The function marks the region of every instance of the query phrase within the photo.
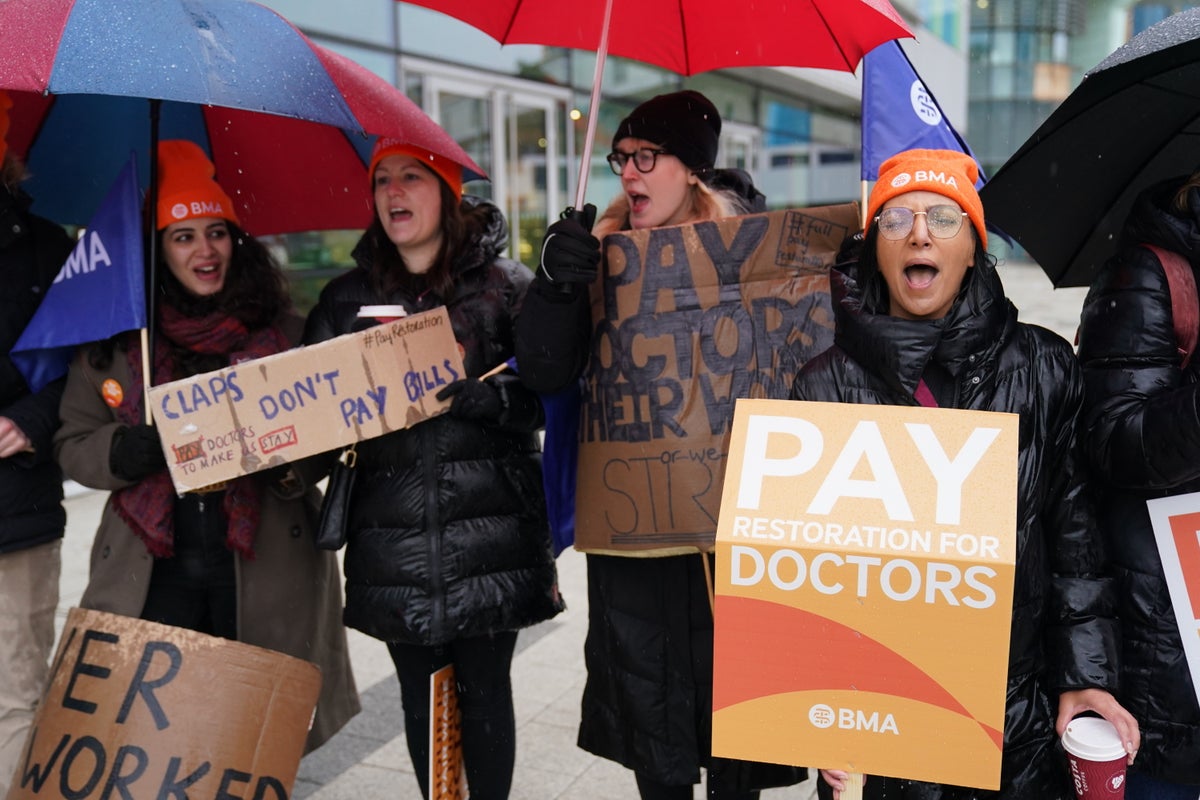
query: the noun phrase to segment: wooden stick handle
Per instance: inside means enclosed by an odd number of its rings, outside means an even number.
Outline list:
[[[859,773],[849,773],[843,782],[846,788],[840,794],[840,800],[863,800],[863,791],[864,775]]]
[[[701,549],[700,553],[706,585],[706,591],[710,607],[710,613],[715,614],[715,607],[714,586],[713,577],[707,553]]]
[[[479,376],[478,380],[482,381],[499,374],[510,367],[507,361],[496,366]]]

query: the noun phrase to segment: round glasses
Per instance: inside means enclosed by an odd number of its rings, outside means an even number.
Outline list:
[[[656,165],[656,160],[658,155],[669,154],[665,149],[641,148],[632,153],[628,153],[616,150],[607,155],[607,160],[614,174],[620,176],[623,172],[625,165],[632,159],[636,169],[641,173],[650,173]]]
[[[965,212],[960,211],[958,207],[947,205],[935,205],[924,211],[917,211],[904,207],[893,207],[885,209],[875,218],[881,236],[889,240],[899,240],[908,236],[912,229],[916,215],[925,215],[927,231],[935,238],[946,239],[954,237],[962,227],[963,218],[969,215]]]

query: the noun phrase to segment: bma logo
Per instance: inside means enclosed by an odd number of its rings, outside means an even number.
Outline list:
[[[917,117],[926,124],[932,127],[939,125],[942,120],[942,114],[938,106],[926,88],[920,80],[915,80],[910,88],[910,102]]]
[[[825,704],[816,704],[809,709],[808,717],[811,724],[818,728],[825,729],[836,727],[846,730],[855,730],[876,733],[888,733],[900,735],[893,714],[884,714],[882,720],[878,711],[868,713],[859,709],[839,708],[835,709]]]

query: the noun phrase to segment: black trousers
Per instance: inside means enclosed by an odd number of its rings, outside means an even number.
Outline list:
[[[237,640],[237,605],[235,557],[225,544],[227,524],[221,505],[224,495],[220,491],[208,494],[186,495],[178,500],[175,508],[174,555],[169,558],[155,558],[147,598],[141,615],[142,619],[192,630],[233,640]]]
[[[429,798],[430,674],[449,663],[454,665],[460,715],[464,765],[472,800],[506,800],[511,787],[515,755],[515,726],[510,671],[517,635],[514,630],[485,636],[462,639],[438,647],[393,643],[387,644],[400,682],[408,749],[423,797]]]
[[[693,787],[661,784],[642,774],[635,773],[640,800],[693,800]],[[709,769],[706,796],[707,800],[758,800],[760,792],[756,790],[750,791],[739,791],[721,787],[720,765],[723,759],[713,759]]]

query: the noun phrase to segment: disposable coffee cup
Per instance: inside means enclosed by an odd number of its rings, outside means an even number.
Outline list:
[[[407,316],[407,312],[402,305],[365,305],[360,307],[357,316],[360,318],[372,318],[382,323],[392,322]]]
[[[1081,800],[1121,800],[1125,793],[1126,763],[1127,754],[1115,727],[1105,719],[1094,717],[1078,717],[1069,723],[1062,737],[1062,743],[1067,756],[1077,798]]]

